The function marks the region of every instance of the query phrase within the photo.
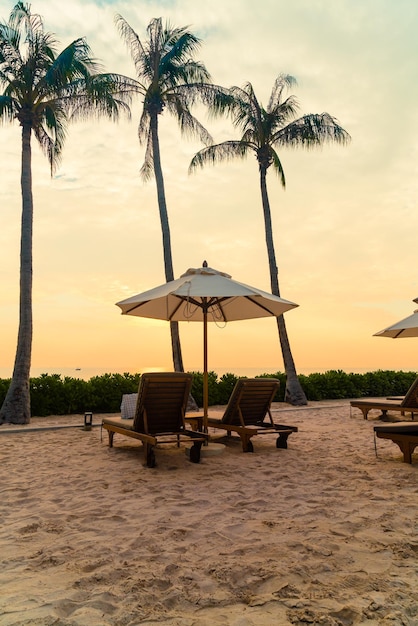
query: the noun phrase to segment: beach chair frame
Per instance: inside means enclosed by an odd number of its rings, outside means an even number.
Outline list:
[[[255,435],[277,433],[276,447],[286,449],[289,435],[298,431],[297,427],[274,423],[271,412],[271,404],[279,389],[280,381],[273,378],[243,378],[238,380],[232,392],[227,406],[221,420],[209,416],[203,420],[206,432],[208,428],[221,429],[226,431],[226,436],[231,436],[231,433],[236,433],[241,439],[243,452],[253,452],[254,448],[251,440]]]
[[[143,445],[146,465],[151,468],[156,466],[155,447],[160,444],[177,442],[178,448],[183,441],[192,441],[189,456],[191,461],[195,463],[200,462],[201,445],[207,440],[207,435],[188,428],[185,421],[185,413],[192,383],[192,374],[175,372],[163,373],[156,372],[142,374],[139,385],[135,415],[133,419],[111,418],[103,418],[101,427],[108,431],[109,441],[109,447],[113,447],[113,441],[115,433],[134,438],[141,441]]]

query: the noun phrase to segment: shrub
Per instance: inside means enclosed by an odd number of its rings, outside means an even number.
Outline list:
[[[120,409],[122,395],[137,392],[140,378],[140,374],[126,374],[105,374],[101,376],[95,376],[89,380],[88,394],[89,410],[96,412],[118,412]]]
[[[331,370],[324,373],[314,373],[307,376],[301,375],[299,378],[308,400],[337,399],[358,397],[364,395],[364,387],[362,383],[362,374],[345,373],[341,370]]]
[[[11,380],[10,378],[8,379],[0,379],[0,405],[2,405],[6,396],[7,391],[10,385]]]
[[[199,407],[203,407],[203,372],[191,372],[193,375],[191,394],[195,400]],[[214,405],[220,403],[219,397],[218,380],[217,374],[211,370],[208,374],[208,401],[209,405]]]
[[[32,415],[42,416],[54,414],[61,415],[66,413],[68,406],[66,399],[64,388],[64,381],[59,374],[42,374],[41,376],[30,379],[31,411]]]
[[[218,400],[217,404],[222,404],[224,405],[228,403],[229,398],[236,383],[239,377],[231,373],[227,373],[222,375],[218,384]]]

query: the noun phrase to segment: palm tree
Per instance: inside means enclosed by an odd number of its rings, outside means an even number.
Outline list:
[[[245,158],[249,152],[255,153],[259,168],[260,184],[272,294],[280,295],[277,266],[273,238],[271,215],[266,179],[268,169],[271,165],[279,177],[281,184],[285,188],[285,177],[283,167],[276,149],[282,147],[299,147],[311,148],[328,142],[347,143],[349,139],[348,133],[327,113],[306,115],[297,119],[298,103],[293,95],[284,98],[286,90],[297,83],[292,76],[280,74],[276,80],[266,109],[258,102],[251,83],[247,83],[243,88],[235,87],[230,88],[230,98],[217,102],[216,113],[225,112],[231,114],[234,126],[243,132],[240,140],[231,140],[207,147],[197,153],[191,161],[189,172],[208,163],[214,163],[238,157]],[[307,404],[306,397],[298,379],[287,333],[284,317],[280,315],[277,319],[278,330],[286,376],[286,387],[285,400],[295,405]]]
[[[165,275],[167,283],[174,279],[170,231],[160,151],[158,121],[165,108],[177,118],[182,133],[196,136],[206,145],[212,141],[210,135],[191,113],[190,108],[198,98],[203,100],[216,90],[215,86],[210,85],[210,76],[203,64],[194,60],[193,56],[200,46],[200,40],[187,30],[187,27],[175,28],[168,23],[164,25],[161,18],[152,19],[147,28],[148,40],[142,43],[137,34],[121,15],[116,15],[115,22],[121,36],[129,48],[138,80],[137,89],[143,100],[143,107],[138,129],[139,142],[146,145],[144,162],[139,173],[145,182],[155,175],[162,235]],[[179,334],[178,322],[170,322],[174,370],[184,372]]]
[[[116,120],[121,109],[129,112],[129,81],[116,75],[98,73],[99,66],[91,56],[91,51],[84,38],[76,39],[58,55],[56,50],[57,42],[53,34],[44,31],[41,16],[31,13],[30,5],[19,1],[12,10],[8,22],[0,22],[0,117],[2,121],[17,122],[21,127],[22,154],[21,163],[21,183],[22,205],[20,257],[20,295],[19,324],[16,355],[11,383],[0,411],[0,423],[6,422],[23,424],[30,422],[30,399],[29,384],[33,330],[32,321],[32,274],[33,202],[32,187],[31,142],[33,133],[48,160],[52,174],[59,163],[65,138],[67,123],[71,118],[82,118],[90,114],[105,114]],[[123,97],[116,97],[119,92],[124,92]]]

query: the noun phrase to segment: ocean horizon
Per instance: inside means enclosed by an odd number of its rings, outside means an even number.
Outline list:
[[[101,367],[84,367],[43,366],[41,367],[32,367],[30,375],[32,379],[44,374],[49,375],[59,375],[62,377],[78,378],[84,380],[88,380],[93,377],[108,374],[131,374],[142,373],[148,371],[171,371],[171,367],[164,370],[161,368],[145,368],[136,371],[124,368]],[[215,367],[209,367],[209,371],[213,371],[220,377],[225,374],[233,374],[239,377],[253,377],[265,374],[274,374],[278,372],[283,372],[285,368],[263,367]],[[361,374],[386,369],[392,369],[394,368],[371,367],[367,368],[355,367],[303,367],[297,369],[298,374],[307,375],[315,373],[324,373],[328,371],[342,371],[346,373],[356,373]],[[12,368],[0,367],[0,379],[7,379],[12,377]],[[191,371],[202,372],[203,370],[201,366],[186,368],[186,371]],[[410,368],[395,368],[395,371],[417,371]]]

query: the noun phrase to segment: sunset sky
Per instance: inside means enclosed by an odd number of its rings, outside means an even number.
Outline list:
[[[214,82],[227,87],[251,82],[259,99],[265,106],[278,73],[293,74],[299,85],[293,90],[300,103],[300,114],[329,112],[353,137],[348,147],[326,146],[319,150],[280,150],[288,187],[284,192],[273,172],[267,176],[282,297],[300,304],[285,316],[296,366],[299,372],[337,370],[418,369],[418,339],[393,340],[372,335],[413,312],[418,291],[417,262],[418,198],[418,3],[414,0],[270,0],[150,1],[33,0],[32,11],[43,15],[45,30],[54,32],[63,48],[74,39],[84,35],[106,70],[134,76],[133,62],[114,24],[115,13],[121,14],[144,41],[149,20],[159,16],[176,26],[187,26],[203,41],[198,57],[206,65]],[[106,371],[139,372],[148,369],[172,369],[169,323],[120,315],[116,302],[165,282],[162,242],[154,179],[145,184],[138,178],[144,152],[136,133],[142,102],[136,100],[132,107],[132,119],[113,123],[103,119],[70,125],[61,167],[51,179],[47,161],[33,141],[34,245],[34,311],[33,372],[58,372],[64,368],[97,368]],[[160,118],[160,139],[176,277],[207,260],[209,266],[231,274],[233,278],[268,291],[270,285],[257,165],[255,158],[205,168],[190,176],[187,165],[202,145],[181,136],[176,121],[165,114]],[[0,376],[11,375],[15,355],[18,315],[20,216],[20,128],[16,125],[2,125],[0,154],[2,227],[0,231]],[[274,319],[264,319],[209,327],[209,369],[233,372],[243,368],[280,371],[284,368]],[[185,370],[202,369],[202,325],[184,323],[180,325]],[[228,120],[209,120],[203,110],[195,111],[217,142],[238,136]],[[15,2],[0,0],[0,18],[6,21]]]

